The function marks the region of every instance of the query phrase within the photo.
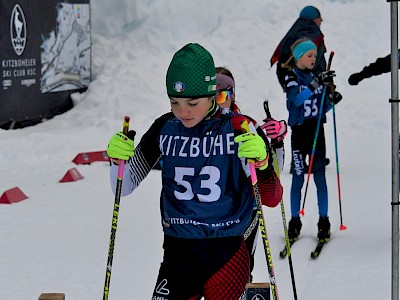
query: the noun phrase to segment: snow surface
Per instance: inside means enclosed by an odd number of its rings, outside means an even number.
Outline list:
[[[131,128],[136,128],[138,140],[155,118],[170,109],[165,86],[165,74],[173,53],[189,42],[199,42],[212,53],[216,64],[229,67],[236,78],[238,104],[243,112],[255,117],[260,123],[264,116],[262,102],[269,98],[271,112],[276,119],[287,118],[284,96],[275,75],[275,67],[269,68],[269,59],[277,44],[295,20],[302,7],[311,4],[319,7],[323,18],[322,28],[329,51],[336,51],[332,67],[337,73],[336,85],[344,98],[336,108],[339,151],[343,222],[349,229],[341,232],[336,176],[332,113],[328,115],[326,130],[328,158],[332,159],[327,171],[332,239],[317,260],[310,260],[310,253],[316,242],[317,205],[314,184],[310,181],[301,238],[294,246],[292,256],[298,299],[316,300],[359,299],[391,299],[391,130],[390,73],[365,80],[355,87],[348,86],[347,77],[370,62],[390,52],[390,4],[384,1],[370,0],[254,0],[250,1],[194,0],[157,1],[145,0],[92,0],[93,80],[85,94],[74,94],[75,108],[33,127],[16,130],[0,130],[0,193],[17,186],[30,198],[17,204],[0,206],[0,298],[14,300],[37,299],[42,292],[63,292],[68,300],[102,299],[114,198],[109,183],[109,167],[106,162],[75,166],[71,161],[78,152],[105,150],[110,137],[121,128],[123,117],[128,114],[132,119]],[[150,299],[162,256],[162,234],[159,212],[160,172],[155,169],[135,192],[121,201],[109,299]],[[288,261],[280,259],[278,254],[284,244],[281,210],[279,206],[273,209],[264,209],[280,299],[294,299]],[[290,138],[289,134],[285,142],[287,154],[284,172],[281,177],[285,189],[284,200],[287,221],[290,217],[289,193],[291,177],[287,170],[290,163]],[[269,281],[262,244],[260,239],[256,255],[255,282]],[[69,168],[77,168],[85,179],[70,183],[58,183]]]

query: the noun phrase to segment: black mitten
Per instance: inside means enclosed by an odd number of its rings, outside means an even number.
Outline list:
[[[348,80],[349,84],[352,85],[356,85],[361,81],[364,79],[379,75],[385,73],[387,73],[391,71],[391,56],[390,54],[386,56],[379,58],[373,63],[369,64],[369,65],[364,67],[359,73],[355,73],[350,76]]]
[[[127,134],[127,137],[133,141],[134,141],[134,140],[136,133],[134,130],[129,130]]]
[[[339,92],[336,91],[332,92],[329,96],[329,98],[330,102],[336,105],[337,104],[341,101],[343,97],[342,96]]]
[[[358,85],[359,82],[364,79],[362,75],[359,73],[355,73],[351,75],[350,75],[348,79],[348,82],[349,84],[355,86],[353,85]]]
[[[312,80],[309,86],[309,88],[313,91],[321,85],[328,85],[333,84],[333,77],[335,77],[336,76],[335,71],[331,70],[332,71],[324,71],[319,74],[318,75],[314,80]]]

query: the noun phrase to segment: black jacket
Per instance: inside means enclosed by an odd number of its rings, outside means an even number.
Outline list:
[[[301,38],[308,38],[316,44],[317,48],[317,57],[315,66],[313,70],[314,75],[318,75],[321,71],[325,71],[327,64],[324,55],[326,48],[324,42],[324,36],[320,30],[317,24],[312,20],[304,17],[299,17],[295,22],[278,45],[272,56],[270,60],[271,67],[277,62],[278,62],[276,71],[279,83],[281,84],[282,88],[284,88],[284,77],[287,70],[281,67],[281,64],[287,62],[292,55],[291,51],[291,47],[295,41]]]
[[[361,81],[364,79],[379,75],[385,73],[387,73],[391,71],[391,54],[386,55],[388,56],[378,58],[375,62],[371,63],[363,68],[360,72],[352,74],[348,79],[349,84],[352,85],[356,85]],[[400,48],[398,51],[399,61],[400,61]],[[399,63],[399,70],[400,68],[400,62]]]

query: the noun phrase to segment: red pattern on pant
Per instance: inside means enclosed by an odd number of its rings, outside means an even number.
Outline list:
[[[225,300],[230,299],[234,300],[239,299],[242,294],[244,293],[246,284],[249,282],[250,270],[249,266],[250,264],[250,259],[248,250],[244,241],[243,240],[241,245],[237,252],[233,256],[224,266],[207,281],[204,287],[204,300]],[[201,299],[201,296],[189,298],[189,300],[197,300]]]

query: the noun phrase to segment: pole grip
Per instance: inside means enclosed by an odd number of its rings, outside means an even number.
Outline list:
[[[264,108],[266,115],[268,119],[272,119],[271,113],[270,113],[268,100],[265,100],[264,103]]]
[[[129,126],[130,118],[129,116],[125,116],[124,118],[122,131],[125,136],[127,136],[129,130]],[[119,165],[117,178],[122,181],[124,170],[124,166],[125,162],[124,160],[120,160]]]
[[[130,118],[129,116],[125,116],[124,118],[123,127],[122,131],[124,135],[127,135],[129,130],[129,126]]]
[[[331,68],[331,66],[334,54],[335,54],[334,51],[331,51],[329,56],[327,70],[329,71]]]
[[[250,159],[248,159],[248,163],[250,168],[251,179],[253,186],[257,183],[257,178],[254,161]],[[250,131],[250,129],[249,124],[247,120],[246,120],[242,122],[241,127],[244,133],[249,133]]]

